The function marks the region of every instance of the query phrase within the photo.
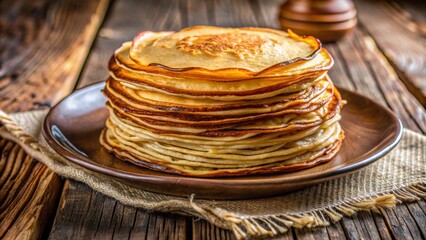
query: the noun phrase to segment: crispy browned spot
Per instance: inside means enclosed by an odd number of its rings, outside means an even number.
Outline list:
[[[261,50],[262,45],[268,43],[272,43],[272,41],[253,34],[242,33],[234,32],[236,33],[212,34],[186,37],[180,40],[176,44],[176,48],[184,52],[194,55],[199,55],[204,54],[212,57],[216,57],[223,53],[229,53],[242,60],[255,54]]]

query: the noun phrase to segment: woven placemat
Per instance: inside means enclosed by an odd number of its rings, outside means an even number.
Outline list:
[[[326,226],[333,222],[339,221],[344,215],[348,216],[362,210],[376,210],[386,207],[393,207],[397,202],[419,200],[426,196],[426,136],[405,129],[400,143],[389,154],[363,170],[343,177],[284,195],[274,197],[250,200],[218,201],[197,199],[193,194],[185,198],[153,193],[134,188],[103,175],[91,172],[72,163],[57,154],[49,147],[41,136],[40,131],[42,122],[48,111],[33,111],[8,115],[0,111],[0,122],[4,123],[0,130],[0,136],[15,142],[22,146],[29,155],[43,163],[57,174],[85,183],[93,189],[117,200],[126,205],[157,211],[178,213],[203,218],[220,227],[231,229],[237,238],[275,236],[286,232],[292,227],[297,228]]]

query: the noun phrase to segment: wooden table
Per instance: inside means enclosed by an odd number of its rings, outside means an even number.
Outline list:
[[[218,0],[214,1],[184,0],[177,1],[159,0],[144,1],[134,0],[94,0],[90,1],[74,0],[55,1],[41,0],[7,0],[0,3],[0,60],[0,109],[10,112],[47,108],[74,90],[95,82],[104,81],[108,75],[106,65],[111,54],[123,42],[131,39],[137,33],[144,30],[176,30],[190,25],[256,26],[277,28],[277,8],[283,0]],[[170,214],[149,212],[125,206],[92,190],[83,184],[57,176],[44,166],[27,156],[17,144],[0,139],[0,239],[35,239],[39,238],[66,239],[146,238],[151,239],[233,239],[232,233],[214,226],[202,220]],[[396,112],[403,122],[405,127],[421,133],[426,133],[426,10],[423,1],[376,1],[360,0],[355,2],[358,10],[359,24],[353,33],[338,43],[325,45],[335,59],[335,65],[329,73],[338,85],[358,91]],[[426,238],[426,201],[399,204],[396,208],[384,210],[380,214],[366,211],[352,217],[346,217],[340,222],[327,228],[294,230],[286,234],[282,239],[380,239],[417,239]]]

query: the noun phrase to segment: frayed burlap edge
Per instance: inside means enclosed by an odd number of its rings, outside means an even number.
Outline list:
[[[28,134],[5,113],[0,110],[0,122],[4,125],[0,130],[0,136],[17,143],[32,157],[40,161],[54,172],[62,176],[82,182],[98,192],[113,198],[124,204],[149,210],[182,214],[203,218],[217,226],[232,230],[237,239],[255,237],[274,236],[285,233],[292,228],[307,228],[327,226],[342,219],[343,216],[351,216],[360,211],[366,211],[371,210],[379,213],[381,208],[392,208],[398,203],[409,201],[417,201],[426,197],[426,184],[421,182],[398,188],[386,193],[343,202],[330,206],[298,214],[286,214],[250,217],[243,217],[220,208],[213,208],[196,204],[195,195],[191,195],[189,199],[176,197],[154,203],[150,202],[145,202],[134,194],[135,188],[112,179],[108,181],[99,181],[105,177],[82,168],[64,159],[45,146],[39,143],[38,140]],[[128,195],[109,191],[113,185],[125,191]],[[142,192],[144,190],[135,190]]]
[[[191,195],[190,202],[193,208],[206,219],[218,226],[232,230],[237,239],[242,239],[251,237],[274,236],[285,233],[293,227],[298,229],[305,228],[324,227],[339,221],[345,216],[349,217],[360,211],[367,211],[371,210],[380,214],[381,209],[395,207],[397,203],[418,201],[426,197],[426,183],[416,183],[409,186],[402,187],[382,194],[349,201],[345,201],[328,207],[317,209],[299,214],[284,214],[259,217],[241,217],[232,213],[223,210],[219,208],[203,208],[197,205]]]

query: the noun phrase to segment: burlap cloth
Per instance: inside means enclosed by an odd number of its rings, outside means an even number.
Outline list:
[[[0,135],[21,145],[28,154],[46,165],[57,174],[85,183],[95,190],[113,198],[126,205],[151,210],[184,214],[203,218],[220,227],[232,230],[237,238],[246,238],[254,236],[273,236],[286,232],[292,227],[297,228],[326,226],[333,222],[340,220],[344,215],[351,215],[361,210],[377,210],[384,207],[393,207],[397,203],[403,201],[414,201],[426,197],[426,137],[411,131],[405,130],[401,141],[395,149],[382,159],[362,170],[344,177],[280,196],[253,200],[215,201],[198,199],[192,195],[185,198],[163,195],[137,189],[102,175],[88,171],[66,160],[54,152],[45,142],[40,133],[41,124],[48,111],[36,111],[7,115],[0,111],[0,121],[3,125],[0,129]]]

